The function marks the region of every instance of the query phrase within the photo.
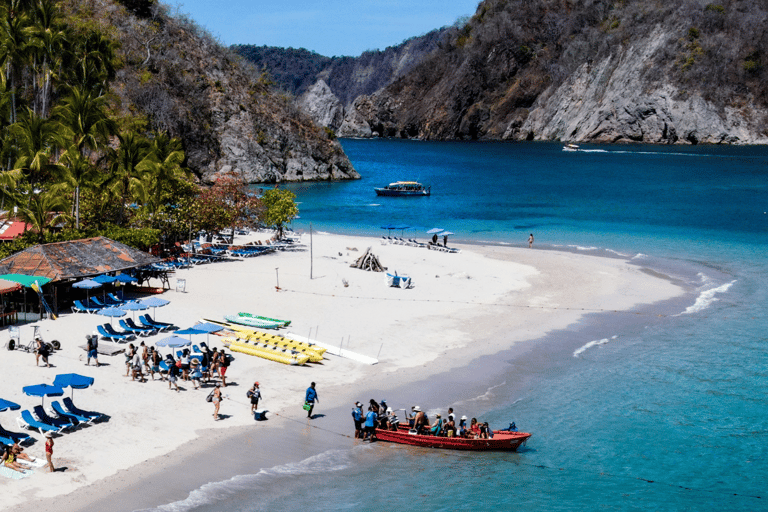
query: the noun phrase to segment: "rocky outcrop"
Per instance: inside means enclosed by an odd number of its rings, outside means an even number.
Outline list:
[[[311,87],[308,91],[298,98],[297,105],[313,119],[315,123],[321,126],[327,127],[335,131],[340,127],[344,119],[344,107],[328,86],[323,80],[319,80],[315,85]]]
[[[111,0],[104,0],[105,9],[96,19],[112,26],[120,38],[122,58],[125,63],[112,85],[119,107],[144,118],[151,129],[165,130],[183,142],[189,168],[205,183],[210,183],[221,173],[235,171],[250,183],[354,179],[360,178],[333,135],[317,125],[286,96],[272,87],[268,79],[230,50],[223,47],[188,20],[169,17],[161,4],[153,5],[156,14],[150,19],[141,19],[126,13]]]
[[[365,133],[362,120],[374,134],[384,137],[413,137],[425,139],[477,139],[556,140],[606,142],[768,144],[768,69],[762,56],[768,55],[768,38],[763,37],[768,8],[756,0],[742,0],[725,6],[698,2],[659,4],[650,0],[638,0],[632,3],[483,0],[471,21],[454,33],[451,43],[428,55],[424,61],[380,91],[357,98],[345,117],[356,120],[350,132]]]

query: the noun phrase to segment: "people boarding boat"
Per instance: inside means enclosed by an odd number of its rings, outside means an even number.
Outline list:
[[[375,191],[378,196],[401,196],[405,197],[412,196],[430,196],[431,188],[420,183],[412,181],[397,181],[399,182],[394,182],[384,187],[379,187],[375,188]]]
[[[401,427],[397,430],[376,429],[376,436],[378,440],[408,445],[432,448],[478,451],[515,451],[531,437],[530,433],[494,430],[492,437],[484,438],[447,437],[419,434],[411,429]]]

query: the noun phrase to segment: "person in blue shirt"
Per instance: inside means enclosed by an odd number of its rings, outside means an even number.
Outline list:
[[[376,439],[375,431],[378,418],[378,414],[369,407],[369,409],[366,415],[365,426],[365,435],[364,439],[369,439],[369,441],[375,441]]]
[[[311,419],[312,417],[312,413],[315,403],[315,402],[319,402],[318,394],[315,388],[315,382],[312,382],[309,388],[307,388],[305,398],[305,404],[309,406],[307,417]]]
[[[362,409],[362,405],[360,402],[356,402],[352,414],[354,420],[355,430],[355,438],[363,438],[362,422],[363,416]]]

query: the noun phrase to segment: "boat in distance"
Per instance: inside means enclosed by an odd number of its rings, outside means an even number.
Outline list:
[[[471,439],[459,437],[443,437],[411,433],[408,429],[402,428],[396,431],[376,429],[376,436],[379,441],[394,442],[394,443],[433,448],[476,451],[516,451],[519,446],[527,441],[533,435],[529,433],[501,431],[494,431],[494,438],[484,439]]]
[[[580,146],[576,145],[577,144],[568,143],[563,147],[563,151],[576,151],[580,150]]]
[[[427,187],[420,183],[412,181],[397,181],[399,182],[394,182],[384,187],[376,187],[374,190],[378,196],[430,196],[430,191],[431,187],[427,186]]]

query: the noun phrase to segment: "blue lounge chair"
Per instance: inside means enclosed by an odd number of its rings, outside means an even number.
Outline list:
[[[77,423],[71,418],[54,418],[49,416],[45,411],[42,406],[38,405],[33,408],[33,414],[40,422],[64,429],[72,429],[76,427]]]
[[[121,319],[119,322],[120,326],[124,331],[128,332],[133,333],[140,336],[148,336],[156,331],[148,329],[141,329],[137,327],[130,327],[126,322],[126,321]]]
[[[91,411],[87,411],[77,408],[69,397],[64,397],[63,402],[64,408],[69,412],[81,416],[88,417],[92,418],[92,421],[97,421],[103,418],[103,414]]]
[[[89,303],[92,307],[103,308],[110,306],[99,299],[96,297],[90,297],[89,301],[91,301]]]
[[[58,401],[52,401],[51,406],[58,416],[62,418],[69,418],[73,419],[79,423],[88,424],[92,424],[92,418],[75,414],[65,410]]]
[[[36,420],[28,410],[23,410],[20,417],[16,419],[20,428],[37,429],[41,435],[47,432],[61,433],[63,427],[61,428]]]
[[[22,443],[32,438],[28,435],[23,433],[19,433],[8,431],[0,425],[0,435],[4,438],[9,438],[18,442]]]
[[[140,315],[139,319],[142,323],[146,325],[155,327],[161,330],[170,330],[176,327],[174,324],[170,323],[161,322],[153,320],[148,314]]]
[[[74,304],[71,309],[72,309],[73,313],[82,313],[80,312],[89,313],[94,313],[100,310],[102,308],[97,308],[86,306],[82,302],[78,300],[73,300]]]
[[[107,302],[111,304],[112,305],[121,305],[127,303],[128,301],[121,299],[118,297],[113,293],[109,293],[108,295],[107,293]]]
[[[137,337],[131,333],[120,334],[112,329],[110,324],[105,324],[103,325],[98,325],[97,330],[102,337],[110,340],[114,342],[123,342],[129,340],[135,339]]]
[[[159,329],[155,327],[151,326],[142,325],[138,325],[130,318],[126,318],[124,321],[128,326],[134,329],[149,330],[153,335],[157,333]]]

